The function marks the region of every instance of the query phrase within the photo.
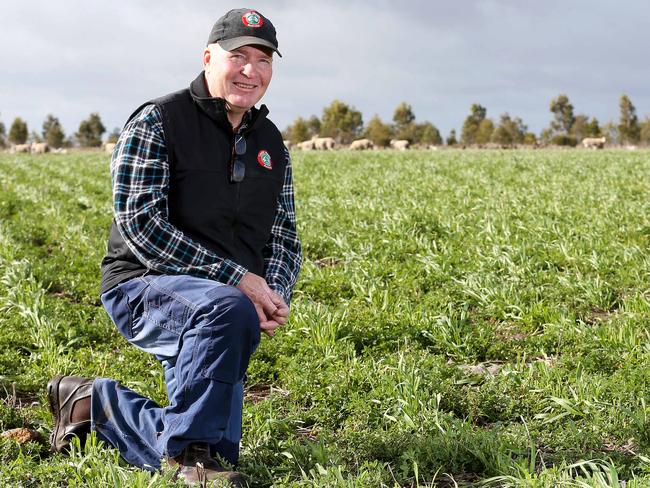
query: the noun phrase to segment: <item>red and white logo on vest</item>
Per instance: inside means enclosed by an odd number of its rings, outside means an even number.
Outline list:
[[[252,10],[245,13],[242,17],[242,22],[246,27],[257,28],[261,27],[263,24],[263,20],[261,16],[258,12]]]
[[[265,150],[261,150],[258,154],[257,159],[258,163],[263,167],[266,169],[271,170],[272,168],[272,162],[270,154]]]

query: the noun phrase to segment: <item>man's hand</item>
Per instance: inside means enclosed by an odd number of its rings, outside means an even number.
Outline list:
[[[287,323],[289,312],[289,308],[280,295],[271,289],[263,278],[251,272],[247,272],[236,287],[241,291],[253,302],[260,320],[260,326],[263,332],[270,336],[273,336],[277,327]]]

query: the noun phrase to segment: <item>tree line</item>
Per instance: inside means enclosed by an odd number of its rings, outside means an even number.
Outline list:
[[[347,144],[359,138],[369,138],[376,146],[387,147],[392,139],[408,140],[411,144],[423,146],[448,144],[446,145],[480,146],[495,144],[502,146],[527,145],[549,145],[575,146],[586,137],[605,137],[608,144],[637,144],[650,145],[650,116],[639,122],[634,105],[627,95],[621,95],[619,103],[620,114],[618,123],[611,121],[602,125],[595,117],[575,113],[574,108],[566,94],[560,94],[550,102],[549,109],[552,115],[551,123],[537,135],[529,130],[521,118],[503,112],[496,121],[487,116],[487,108],[477,103],[471,105],[469,114],[463,122],[460,137],[453,128],[444,141],[438,129],[430,122],[417,122],[411,105],[403,101],[395,108],[391,123],[383,122],[377,114],[364,126],[362,113],[354,107],[336,99],[323,110],[321,118],[314,115],[308,118],[299,117],[283,131],[284,138],[294,144],[307,140],[317,135],[321,137],[332,137],[340,144]]]
[[[46,142],[50,148],[85,147],[90,148],[102,146],[102,137],[107,132],[99,114],[95,112],[90,114],[88,118],[81,121],[78,130],[69,136],[66,135],[58,118],[51,114],[47,115],[44,121],[40,132],[33,130],[29,131],[27,123],[21,117],[16,117],[12,123],[7,134],[5,124],[0,119],[0,149],[12,145]],[[119,128],[115,128],[108,136],[108,142],[116,142],[120,132]]]
[[[478,103],[471,104],[469,115],[464,120],[459,137],[453,128],[444,140],[437,127],[429,121],[417,122],[413,109],[408,103],[402,102],[395,108],[391,123],[386,123],[376,114],[364,125],[362,113],[354,107],[336,99],[323,110],[321,118],[314,115],[306,119],[299,117],[283,131],[284,138],[294,144],[310,139],[315,136],[332,137],[340,144],[348,144],[359,138],[369,138],[377,147],[387,147],[392,139],[407,140],[413,145],[450,145],[477,146],[496,144],[503,146],[549,144],[569,146],[575,146],[586,137],[605,137],[609,144],[637,144],[650,145],[650,116],[640,122],[631,99],[625,94],[619,98],[619,122],[610,121],[602,125],[595,117],[575,113],[574,108],[566,94],[560,94],[550,102],[551,122],[538,136],[529,130],[520,118],[503,112],[496,122],[488,117],[486,108]],[[46,142],[51,148],[72,147],[100,147],[106,130],[98,113],[94,112],[81,122],[78,131],[67,137],[58,118],[51,114],[47,115],[39,132],[29,130],[26,122],[19,117],[15,118],[7,133],[5,126],[0,119],[0,148],[31,142]],[[120,132],[116,127],[108,136],[108,142],[116,142]]]

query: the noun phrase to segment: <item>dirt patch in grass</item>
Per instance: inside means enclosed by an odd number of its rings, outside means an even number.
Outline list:
[[[582,320],[588,325],[595,325],[602,322],[607,321],[617,314],[619,310],[618,307],[611,307],[610,309],[604,310],[597,307],[591,310]]]
[[[3,394],[1,400],[11,408],[19,409],[31,406],[40,405],[37,394],[33,392],[24,392],[17,390],[15,384],[7,385],[4,384],[0,385],[0,390]]]
[[[603,443],[603,452],[614,452],[622,454],[626,456],[633,457],[637,455],[637,449],[633,438],[630,438],[622,444],[611,439],[605,439]]]
[[[314,261],[315,265],[321,268],[328,267],[333,267],[337,266],[342,262],[341,259],[340,259],[333,257],[323,257],[325,258],[318,259]]]
[[[279,395],[284,397],[288,397],[290,392],[270,385],[261,384],[257,384],[250,387],[246,388],[244,397],[245,401],[254,404],[258,403],[267,399],[274,394]]]

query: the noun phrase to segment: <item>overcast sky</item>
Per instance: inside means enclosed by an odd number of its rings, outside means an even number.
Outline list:
[[[40,131],[43,119],[49,112],[59,117],[69,135],[90,112],[98,111],[108,129],[121,126],[130,113],[144,101],[187,86],[201,69],[202,50],[213,22],[230,8],[244,7],[257,8],[275,24],[282,58],[275,59],[273,80],[263,102],[269,106],[271,118],[282,130],[298,116],[318,115],[335,98],[361,109],[366,122],[376,113],[387,122],[400,101],[411,103],[418,121],[432,121],[446,136],[451,128],[459,130],[472,102],[481,103],[495,120],[503,111],[522,118],[536,134],[550,122],[549,101],[560,93],[567,93],[577,112],[597,117],[601,123],[618,118],[619,95],[628,93],[640,117],[650,115],[650,2],[646,0],[562,0],[528,1],[524,0],[394,1],[331,0],[325,1],[261,0],[249,5],[221,1],[133,0],[2,0],[0,11],[0,119],[8,127],[16,115],[26,119],[30,128]]]

